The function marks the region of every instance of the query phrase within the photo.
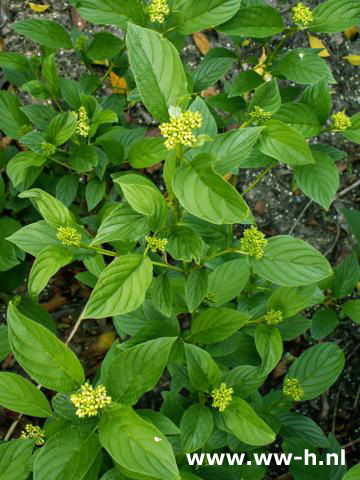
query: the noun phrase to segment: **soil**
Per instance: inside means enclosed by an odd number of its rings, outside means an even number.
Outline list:
[[[291,170],[285,166],[281,166],[266,176],[246,197],[260,228],[269,235],[292,233],[310,243],[328,257],[333,266],[337,266],[353,248],[354,241],[344,220],[342,208],[360,209],[360,187],[347,190],[360,176],[360,147],[340,139],[339,135],[325,134],[321,136],[321,143],[327,143],[345,151],[348,156],[337,164],[340,172],[341,184],[338,195],[328,212],[308,199],[293,185]],[[322,397],[301,406],[301,412],[313,418],[325,431],[334,433],[341,445],[346,446],[348,464],[353,465],[360,460],[360,371],[359,367],[360,339],[360,327],[349,321],[343,321],[328,340],[337,342],[346,354],[346,366],[338,382]],[[360,95],[360,80],[358,67],[350,65],[343,57],[349,54],[360,54],[360,39],[358,35],[348,40],[341,34],[320,36],[330,53],[328,60],[337,83],[333,87],[334,112],[345,108],[350,116],[358,110]],[[65,338],[91,292],[74,279],[75,274],[82,270],[81,264],[73,264],[54,277],[41,297],[41,301],[55,319],[61,336]],[[34,54],[34,45],[10,30],[11,22],[30,17],[51,19],[60,23],[68,30],[82,19],[76,18],[68,3],[62,0],[51,0],[49,10],[40,15],[33,13],[22,0],[10,2],[9,11],[10,22],[3,27],[1,34],[6,50]],[[102,321],[84,321],[71,346],[81,358],[86,367],[88,376],[92,376],[103,359],[106,350],[113,339],[113,328],[110,322]],[[86,70],[80,65],[75,54],[61,50],[58,57],[62,74],[76,78]],[[201,54],[190,38],[181,54],[190,66],[196,66],[201,58]],[[297,356],[309,346],[310,338],[301,337],[285,345],[285,350]],[[242,170],[238,183],[239,190],[243,191],[254,181],[260,170]],[[224,46],[234,48],[229,39],[210,31],[205,33],[212,47]],[[16,416],[14,413],[0,409],[0,435],[4,435]],[[153,124],[153,120],[139,106],[131,111],[132,122]],[[305,33],[301,32],[286,43],[286,48],[308,47],[308,41]],[[296,1],[272,0],[272,4],[288,15]],[[90,34],[103,28],[83,22],[80,27]],[[279,380],[274,377],[265,385],[263,393],[278,386]],[[2,363],[2,369],[17,368],[11,356]],[[156,394],[152,393],[143,399],[150,407],[156,400]],[[161,182],[161,170],[153,170],[152,175],[153,181]],[[218,82],[217,88],[220,92],[226,86],[226,82]],[[237,74],[238,66],[228,75],[227,80]],[[124,35],[118,29],[110,28],[115,34]],[[277,478],[279,470],[271,476],[267,478]],[[311,7],[320,1],[311,1]],[[109,88],[103,90],[109,94]]]

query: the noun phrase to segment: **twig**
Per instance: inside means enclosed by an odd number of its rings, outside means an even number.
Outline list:
[[[345,449],[352,446],[357,443],[360,442],[360,437],[346,444],[341,447],[343,449]]]
[[[20,414],[17,419],[13,421],[13,422],[9,428],[4,438],[4,442],[5,441],[9,440],[12,434],[23,416],[23,414]]]
[[[243,196],[253,189],[262,179],[265,175],[271,171],[276,165],[274,164],[272,164],[257,176],[254,182],[243,192],[242,192],[241,196]]]
[[[341,390],[341,386],[343,385],[340,385],[337,392],[334,409],[332,421],[332,432],[333,436],[335,434],[336,422],[337,411],[338,407]]]
[[[311,200],[310,200],[303,209],[294,223],[289,232],[289,235],[291,235],[301,219],[304,215],[308,208],[309,208],[313,201]]]
[[[348,187],[347,187],[341,191],[337,194],[337,197],[341,197],[348,193],[350,191],[359,186],[360,186],[360,179],[356,181],[353,184]]]
[[[325,256],[326,257],[330,254],[335,247],[339,239],[341,231],[340,226],[338,221],[337,226],[337,231],[335,239],[333,243],[330,248],[326,251]]]

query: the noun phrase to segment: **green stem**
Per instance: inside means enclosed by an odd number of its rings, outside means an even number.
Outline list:
[[[65,163],[50,156],[46,157],[48,158],[52,161],[64,167],[65,168],[70,169],[68,170],[76,171],[76,169]]]
[[[257,176],[255,180],[241,195],[242,197],[254,188],[262,179],[264,177],[275,167],[275,164],[273,164],[271,165]]]
[[[185,273],[184,272],[181,268],[173,266],[173,265],[161,263],[161,262],[152,261],[152,264],[163,268],[166,268],[177,271],[181,273]]]
[[[271,63],[273,59],[290,36],[291,34],[296,32],[298,28],[294,27],[290,27],[285,33],[284,37],[281,40],[277,45],[273,52],[272,52],[268,58],[265,63],[265,65],[271,65]]]
[[[224,255],[228,253],[236,253],[241,254],[248,255],[247,252],[242,251],[238,248],[234,247],[233,248],[229,248],[216,253],[210,256],[205,258],[202,265],[213,259]]]
[[[112,63],[111,63],[109,67],[105,73],[101,78],[102,79],[100,79],[103,83],[111,73],[114,66]]]

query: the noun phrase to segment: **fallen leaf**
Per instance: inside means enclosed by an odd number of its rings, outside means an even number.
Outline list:
[[[324,49],[318,54],[322,57],[329,57],[330,55],[329,51],[326,48],[323,42],[318,38],[308,33],[308,38],[310,47],[313,48],[320,48]]]
[[[193,34],[193,39],[195,44],[199,50],[203,55],[207,54],[210,49],[210,45],[206,35],[201,32],[197,32]]]
[[[30,2],[28,2],[28,4],[32,11],[36,12],[37,13],[42,13],[46,11],[51,6],[47,4],[38,4]]]
[[[43,308],[49,312],[52,312],[56,310],[61,306],[67,304],[68,300],[64,297],[61,295],[60,290],[56,289],[54,295],[48,302],[39,304],[43,307]]]
[[[357,27],[355,25],[344,30],[344,35],[346,38],[347,40],[352,39],[358,35],[359,31]]]
[[[266,211],[265,201],[259,200],[256,204],[254,208],[255,212],[259,215],[263,215]]]
[[[127,83],[124,77],[120,77],[113,72],[111,72],[110,75],[110,81],[113,88],[113,93],[118,93],[125,94],[127,89]]]
[[[265,81],[269,81],[272,79],[272,75],[271,74],[267,72],[264,74],[265,69],[265,65],[264,65],[267,58],[266,51],[265,53],[265,48],[263,48],[261,58],[260,56],[258,65],[255,66],[253,70],[257,73],[262,76],[264,75],[264,77],[263,77]]]
[[[218,91],[217,91],[216,87],[208,87],[207,89],[202,91],[201,94],[202,97],[207,98],[217,95]]]
[[[112,332],[107,332],[103,333],[99,336],[96,344],[94,350],[97,352],[104,352],[108,350],[109,350],[115,339],[115,332],[111,331]]]
[[[344,57],[343,58],[347,60],[350,64],[356,66],[360,66],[360,55],[351,55],[351,54]]]

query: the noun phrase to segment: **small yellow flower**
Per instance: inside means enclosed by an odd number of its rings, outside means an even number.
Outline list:
[[[203,302],[205,304],[210,306],[214,304],[216,300],[216,294],[211,292],[207,292],[205,296]]]
[[[71,395],[70,398],[71,401],[77,409],[76,411],[76,415],[81,418],[88,417],[92,417],[97,415],[99,411],[105,408],[112,403],[112,398],[108,396],[105,388],[103,385],[100,385],[95,388],[87,382],[83,385],[82,385],[79,392]]]
[[[258,230],[255,226],[251,226],[251,228],[245,230],[243,237],[240,242],[241,250],[245,252],[250,256],[254,256],[257,260],[261,259],[264,253],[264,248],[268,242],[266,239],[264,234]]]
[[[232,396],[234,392],[233,388],[227,388],[226,384],[225,383],[221,383],[220,387],[218,389],[214,389],[211,393],[212,398],[213,396],[213,401],[212,406],[219,409],[220,412],[223,412],[230,404],[232,400]]]
[[[86,110],[84,106],[81,106],[78,113],[74,112],[73,112],[76,116],[78,120],[77,123],[76,133],[83,137],[87,137],[89,135],[90,127],[89,122],[89,118]]]
[[[44,141],[44,142],[41,143],[41,150],[44,155],[49,156],[53,155],[56,151],[56,146],[50,143]]]
[[[150,20],[151,22],[155,22],[164,23],[166,17],[170,12],[169,6],[168,5],[167,0],[153,0],[149,7],[149,14]]]
[[[298,24],[305,27],[311,24],[314,18],[313,14],[310,8],[306,6],[302,3],[300,1],[292,10],[292,16],[294,23]]]
[[[88,43],[88,37],[85,35],[81,35],[77,38],[76,43],[76,50],[80,51],[84,51],[87,47]]]
[[[272,326],[277,324],[280,323],[283,319],[283,315],[281,311],[279,310],[270,309],[265,315],[265,320],[267,324]]]
[[[292,399],[294,401],[300,401],[304,394],[304,391],[298,379],[294,378],[287,378],[289,379],[285,379],[283,387],[283,394],[288,397]]]
[[[20,295],[15,295],[12,300],[13,305],[16,307],[20,304],[22,299]]]
[[[332,128],[333,130],[344,131],[351,127],[352,125],[351,119],[342,111],[341,111],[332,115],[332,119],[333,123]]]
[[[159,126],[161,133],[166,139],[165,144],[166,148],[170,150],[181,144],[190,147],[196,146],[196,138],[193,134],[193,129],[201,127],[202,123],[202,116],[199,112],[186,111],[188,112],[181,113],[177,115],[170,115],[170,123],[163,123]]]
[[[255,106],[254,111],[250,112],[250,116],[254,122],[261,123],[271,118],[271,113],[266,111],[260,107],[259,106]]]
[[[62,244],[67,246],[78,247],[80,246],[81,238],[81,234],[77,232],[77,230],[73,227],[59,227],[56,235],[58,239]]]
[[[152,236],[146,236],[145,239],[147,243],[147,246],[151,252],[155,253],[158,251],[162,252],[160,253],[165,253],[165,249],[168,241],[167,239],[160,239],[155,236],[151,237]]]
[[[27,124],[25,124],[20,127],[17,133],[18,136],[22,136],[32,131],[33,129],[31,125]]]
[[[31,424],[27,424],[24,429],[21,433],[20,438],[25,439],[34,439],[36,440],[35,444],[39,446],[44,445],[45,441],[45,434],[43,430],[39,427]]]

